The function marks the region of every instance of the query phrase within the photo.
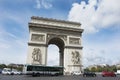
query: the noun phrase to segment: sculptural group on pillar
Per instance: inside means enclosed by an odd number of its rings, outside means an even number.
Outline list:
[[[72,54],[72,59],[71,60],[73,64],[79,64],[80,62],[80,55],[78,51],[74,51],[70,54]]]
[[[41,62],[42,59],[40,58],[42,58],[41,51],[39,48],[34,48],[32,54],[33,64],[37,63],[36,62],[40,64],[41,64],[42,60]]]

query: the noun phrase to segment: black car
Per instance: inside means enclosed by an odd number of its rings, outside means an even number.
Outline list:
[[[96,77],[96,74],[93,72],[84,72],[83,75],[83,77],[91,76],[92,77]]]
[[[2,69],[0,69],[0,75],[2,73]]]

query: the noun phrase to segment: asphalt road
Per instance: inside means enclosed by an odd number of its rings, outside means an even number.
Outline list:
[[[120,80],[120,75],[117,75],[117,77],[102,77],[101,75],[97,75],[97,77],[89,77],[75,76],[57,76],[47,77],[49,76],[45,77],[35,77],[23,75],[4,75],[0,74],[0,80]]]

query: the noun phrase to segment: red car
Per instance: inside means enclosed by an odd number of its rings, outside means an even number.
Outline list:
[[[113,72],[103,71],[102,74],[103,77],[109,76],[114,77],[116,77],[116,74]]]

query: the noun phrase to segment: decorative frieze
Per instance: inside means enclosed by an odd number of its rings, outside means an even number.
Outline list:
[[[78,45],[80,44],[80,38],[74,38],[70,37],[69,40],[69,44],[73,44]]]
[[[32,34],[31,41],[44,42],[45,40],[45,35],[39,34]]]

